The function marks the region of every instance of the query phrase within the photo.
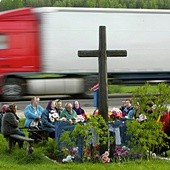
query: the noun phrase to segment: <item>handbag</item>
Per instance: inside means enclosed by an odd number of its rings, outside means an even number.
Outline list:
[[[31,121],[30,125],[30,129],[31,128],[39,129],[41,124],[41,122],[36,120],[32,120],[34,121]]]

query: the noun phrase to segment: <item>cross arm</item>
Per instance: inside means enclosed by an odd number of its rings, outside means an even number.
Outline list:
[[[99,50],[79,50],[78,52],[78,56],[81,57],[99,57]],[[106,50],[106,53],[108,57],[126,57],[127,55],[127,51],[125,50]]]
[[[99,55],[99,51],[97,50],[83,50],[81,51],[82,50],[78,51],[78,56],[81,57],[98,57]]]
[[[107,50],[106,52],[108,57],[126,57],[127,55],[127,51],[125,50]]]

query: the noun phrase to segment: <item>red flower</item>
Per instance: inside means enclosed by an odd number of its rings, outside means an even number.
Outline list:
[[[86,150],[86,154],[91,154],[91,150]]]

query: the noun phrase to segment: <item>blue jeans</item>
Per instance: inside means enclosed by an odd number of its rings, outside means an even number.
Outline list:
[[[24,136],[25,138],[25,133],[19,130],[15,133],[21,136]]]

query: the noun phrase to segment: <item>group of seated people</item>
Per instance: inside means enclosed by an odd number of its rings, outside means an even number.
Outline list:
[[[40,98],[36,96],[35,96],[31,99],[31,103],[26,106],[24,110],[25,120],[24,127],[28,128],[29,129],[40,129],[40,130],[48,132],[50,138],[55,138],[55,121],[58,120],[71,121],[79,115],[83,117],[85,116],[85,112],[81,107],[79,101],[74,101],[72,105],[72,103],[66,103],[64,108],[62,105],[62,101],[60,99],[54,100],[50,100],[47,105],[45,109],[39,104]],[[3,105],[1,108],[1,112],[2,120],[0,121],[2,124],[0,125],[1,129],[1,133],[5,136],[9,136],[11,134],[17,134],[25,137],[25,133],[24,133],[18,128],[19,124],[19,118],[16,113],[17,108],[17,104],[12,104],[10,105]]]
[[[65,107],[62,106],[62,102],[60,99],[54,100],[50,100],[47,104],[46,108],[44,108],[39,104],[40,98],[35,96],[31,99],[31,103],[26,106],[24,110],[25,119],[25,123],[24,126],[29,129],[34,129],[36,128],[48,132],[50,138],[55,138],[55,121],[58,120],[66,121],[70,121],[70,123],[80,115],[85,119],[87,115],[80,105],[79,101],[75,101],[72,103],[69,102],[65,104]],[[1,110],[0,119],[2,119],[2,121],[0,121],[1,133],[5,136],[7,136],[11,134],[17,134],[22,136],[26,136],[25,135],[18,127],[19,123],[19,118],[16,113],[17,108],[17,104],[12,104],[10,105],[2,105]],[[137,117],[137,112],[139,107],[140,106],[136,104],[132,104],[132,100],[130,99],[126,99],[126,100],[122,102],[122,106],[119,108],[114,108],[112,109],[110,117],[118,118],[133,119],[137,119],[140,121],[146,120],[146,116],[145,118],[144,115],[138,115]],[[93,114],[94,115],[98,114],[98,109],[96,109]]]

